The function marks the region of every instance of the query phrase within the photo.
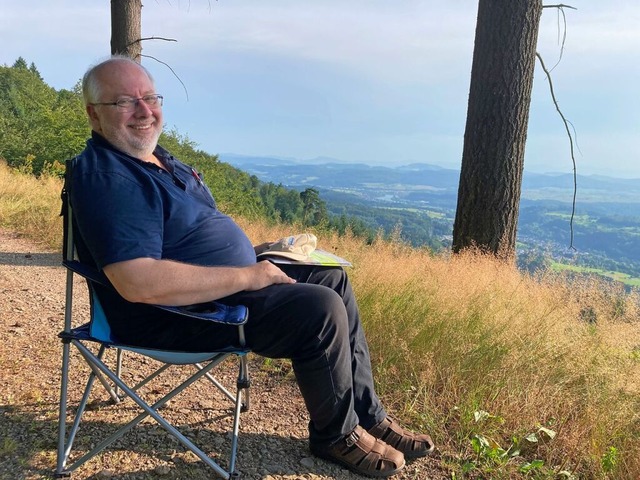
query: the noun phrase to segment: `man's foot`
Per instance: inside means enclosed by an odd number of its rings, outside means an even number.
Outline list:
[[[339,464],[356,473],[372,477],[388,477],[397,473],[404,468],[405,462],[403,454],[369,434],[362,427],[358,426],[350,434],[337,442],[328,446],[321,446],[310,444],[310,450],[316,456]]]
[[[432,453],[435,447],[433,442],[429,435],[423,434],[416,434],[407,430],[402,427],[393,419],[387,417],[381,422],[368,430],[371,435],[381,440],[404,454],[405,458],[409,459],[427,456]]]

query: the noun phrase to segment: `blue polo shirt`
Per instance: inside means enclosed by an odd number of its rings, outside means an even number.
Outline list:
[[[176,159],[159,145],[154,152],[166,168],[162,169],[151,163],[141,161],[118,150],[94,131],[83,152],[73,161],[71,183],[69,190],[76,225],[79,254],[84,261],[90,261],[101,270],[108,264],[143,257],[171,260],[205,266],[246,266],[256,263],[255,252],[249,239],[233,220],[219,211],[212,195],[195,170]]]

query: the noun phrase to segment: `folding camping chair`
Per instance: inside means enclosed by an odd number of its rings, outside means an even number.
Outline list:
[[[220,476],[226,479],[239,477],[236,467],[240,413],[249,407],[249,379],[247,361],[248,349],[243,348],[212,352],[190,353],[139,348],[119,343],[112,335],[106,315],[94,288],[96,284],[105,284],[106,280],[101,274],[76,259],[73,237],[72,209],[66,188],[62,191],[64,227],[64,241],[63,264],[67,268],[65,318],[64,330],[59,334],[63,345],[57,462],[55,478],[70,477],[72,472],[94,457],[145,419],[151,417],[180,443],[193,453]],[[231,434],[231,447],[226,470],[160,415],[158,410],[178,394],[202,377],[206,378],[234,404]],[[103,385],[113,402],[117,404],[128,396],[144,411],[68,465],[76,437],[96,379]],[[195,366],[195,373],[161,398],[151,404],[143,398],[142,388],[172,365],[189,365]],[[84,392],[76,408],[71,426],[67,430],[69,372],[70,364],[71,344],[75,347],[90,368]],[[214,312],[196,313],[179,308],[158,306],[158,308],[207,321],[213,321],[237,326],[241,345],[245,345],[243,326],[249,315],[244,306],[233,307],[217,304]],[[121,378],[122,351],[129,351],[161,362],[162,366],[134,386],[128,386]],[[73,290],[75,273],[86,279],[90,297],[90,322],[74,328]],[[238,358],[239,368],[235,393],[229,392],[210,372],[228,357]],[[104,359],[105,351],[116,350],[115,368],[109,367]],[[90,343],[98,346],[89,349]]]

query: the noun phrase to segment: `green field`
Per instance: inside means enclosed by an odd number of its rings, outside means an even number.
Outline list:
[[[631,287],[640,287],[640,278],[629,275],[621,272],[611,271],[590,267],[584,267],[573,265],[565,264],[558,262],[553,262],[550,267],[555,271],[570,271],[582,274],[596,275],[620,282]]]

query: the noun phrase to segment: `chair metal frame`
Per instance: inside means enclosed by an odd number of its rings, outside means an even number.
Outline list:
[[[212,321],[237,325],[241,348],[232,348],[222,351],[193,353],[159,350],[120,344],[111,337],[109,326],[100,302],[93,288],[94,283],[104,283],[104,278],[97,272],[75,258],[75,248],[73,238],[72,209],[66,187],[62,193],[63,202],[62,213],[64,220],[64,241],[63,264],[67,269],[64,330],[59,334],[63,347],[59,415],[57,460],[55,478],[69,478],[73,471],[94,457],[145,419],[151,417],[181,444],[195,455],[224,479],[237,478],[241,475],[236,469],[240,414],[249,408],[249,390],[250,382],[247,361],[249,350],[245,348],[244,325],[248,318],[248,311],[244,306],[230,307],[218,304],[215,312],[197,313],[173,307],[157,306],[162,309],[207,321]],[[231,449],[226,470],[158,413],[159,409],[190,385],[205,377],[233,403],[233,423],[231,433]],[[144,411],[68,465],[75,440],[96,378],[107,392],[112,402],[117,404],[128,396]],[[142,398],[139,390],[171,366],[192,364],[197,369],[195,373],[151,405]],[[71,426],[67,429],[70,355],[72,344],[89,366],[90,370],[84,392],[78,404]],[[134,386],[129,386],[120,378],[123,351],[129,351],[161,361],[163,365]],[[73,291],[75,274],[84,277],[89,287],[91,322],[73,328]],[[237,357],[239,370],[235,392],[228,391],[210,372],[229,357]],[[105,352],[112,348],[116,350],[116,364],[115,369],[109,367],[104,360]],[[99,346],[97,354],[87,347],[90,342]]]

